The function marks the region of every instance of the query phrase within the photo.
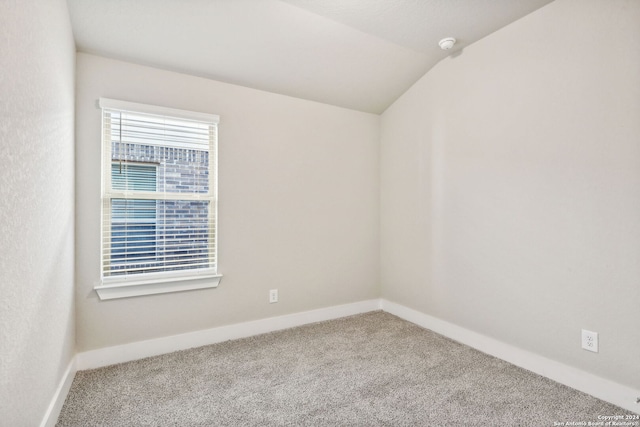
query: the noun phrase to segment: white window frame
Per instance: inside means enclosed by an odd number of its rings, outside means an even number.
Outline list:
[[[218,221],[217,204],[218,199],[217,176],[217,125],[219,121],[219,116],[211,114],[116,100],[104,98],[100,98],[98,104],[101,110],[116,110],[157,115],[205,122],[212,124],[212,139],[209,154],[209,184],[211,200],[209,214],[213,221],[213,245],[215,252],[215,268],[187,270],[103,277],[102,270],[102,260],[104,247],[102,226],[100,231],[101,241],[100,257],[101,279],[100,284],[94,287],[100,299],[104,300],[155,294],[217,287],[222,277],[217,270],[218,233],[217,228]],[[105,201],[125,195],[111,189],[111,165],[108,171],[102,170],[102,202],[101,222],[105,221]],[[101,126],[102,132],[102,169],[111,164],[111,136],[107,134],[104,121]],[[190,148],[184,144],[179,148]]]

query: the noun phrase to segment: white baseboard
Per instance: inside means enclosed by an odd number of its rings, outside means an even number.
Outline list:
[[[636,399],[640,395],[640,391],[591,374],[578,369],[513,346],[453,324],[412,309],[405,306],[382,299],[380,308],[389,313],[483,352],[491,355],[555,381],[603,400],[633,412],[640,413],[640,404],[636,403]]]
[[[40,424],[40,427],[54,427],[57,421],[66,398],[71,387],[75,374],[77,370],[76,365],[76,358],[74,355],[61,379],[48,408]]]
[[[236,324],[160,338],[142,341],[83,352],[77,354],[77,370],[91,369],[177,351],[260,334],[327,320],[353,315],[380,309],[380,299],[373,299],[364,301],[264,319]]]
[[[636,403],[636,398],[640,395],[639,391],[516,347],[437,318],[384,299],[376,299],[275,317],[149,340],[78,353],[66,373],[40,427],[54,426],[76,370],[91,369],[177,351],[260,334],[367,312],[380,309],[454,340],[575,389],[634,412],[640,413],[640,404]]]

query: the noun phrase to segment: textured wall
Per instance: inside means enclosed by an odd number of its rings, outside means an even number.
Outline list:
[[[557,0],[441,62],[383,114],[381,126],[381,203],[382,293],[384,297],[497,339],[627,385],[640,389],[638,326],[640,322],[640,134],[640,2],[633,0]],[[580,328],[600,332],[600,354],[580,349]]]
[[[378,296],[378,160],[379,116],[363,113],[86,54],[78,54],[77,73],[77,273],[78,346],[81,351],[210,328],[218,326],[369,299]],[[98,97],[109,98],[219,114],[219,270],[224,276],[219,288],[107,301],[100,301],[92,288],[99,283],[100,162],[100,110],[95,107]],[[279,288],[280,303],[268,304],[268,290]]]
[[[0,233],[3,242],[0,259],[1,278],[0,283],[0,424],[8,426],[35,426],[39,424],[74,353],[73,268],[74,222],[74,160],[73,143],[75,50],[65,0],[22,0],[18,1],[3,1],[0,10],[0,151]]]

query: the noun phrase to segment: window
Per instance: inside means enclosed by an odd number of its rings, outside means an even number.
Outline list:
[[[105,99],[101,99],[103,135],[101,269],[101,284],[95,288],[101,299],[107,299],[218,286],[220,276],[217,272],[216,218],[217,214],[217,130],[218,116]]]

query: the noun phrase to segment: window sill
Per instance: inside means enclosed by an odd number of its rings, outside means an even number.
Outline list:
[[[185,276],[161,280],[156,279],[148,280],[129,280],[95,286],[94,289],[101,300],[107,300],[156,294],[176,292],[200,289],[215,288],[218,286],[223,276],[220,274],[207,274],[209,275]]]

